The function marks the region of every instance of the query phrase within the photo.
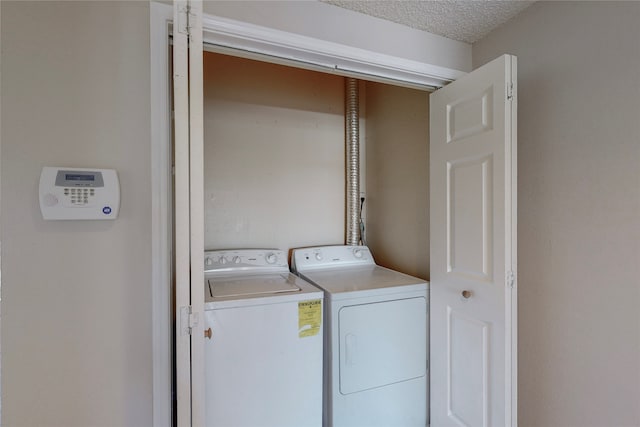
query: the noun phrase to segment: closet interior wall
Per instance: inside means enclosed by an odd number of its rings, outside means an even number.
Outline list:
[[[254,248],[276,248],[284,250],[307,245],[337,244],[343,241],[345,200],[343,77],[213,53],[204,53],[204,129],[205,145],[204,149],[205,249]]]
[[[204,52],[204,163],[205,249],[273,247],[285,250],[298,247],[345,243],[345,86],[344,77],[214,53]],[[379,83],[360,81],[360,144],[361,148],[360,193],[365,199],[363,215],[367,242],[380,264],[424,278],[428,277],[429,226],[428,93]]]
[[[366,82],[366,157],[367,173],[366,177],[367,197],[365,202],[367,243],[379,264],[427,280],[429,279],[429,92],[372,82]]]

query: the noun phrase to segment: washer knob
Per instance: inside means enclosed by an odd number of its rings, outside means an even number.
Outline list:
[[[274,264],[277,260],[277,256],[273,253],[268,253],[265,258],[266,262],[269,264]]]
[[[219,261],[221,265],[222,264],[223,265],[227,263],[227,259],[223,256],[221,256]]]
[[[233,261],[235,264],[239,264],[241,261],[241,257],[239,256],[235,256],[234,258],[233,256]]]
[[[323,258],[322,253],[320,252],[316,252],[315,255],[316,260],[321,261]]]
[[[213,264],[213,260],[209,257],[208,256],[205,260],[205,264],[208,266],[211,266]]]
[[[362,258],[363,254],[361,249],[354,249],[353,251],[353,255],[357,258]]]

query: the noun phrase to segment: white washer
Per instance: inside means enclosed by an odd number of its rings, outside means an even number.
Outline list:
[[[428,425],[428,282],[376,265],[368,248],[364,246],[330,246],[293,250],[292,267],[297,274],[325,290],[325,363],[324,427],[366,427],[381,426],[423,427]]]
[[[302,279],[290,273],[286,253],[278,250],[205,251],[205,333],[211,327],[211,339],[205,338],[205,372],[206,426],[283,427],[320,427],[322,423],[323,292]]]

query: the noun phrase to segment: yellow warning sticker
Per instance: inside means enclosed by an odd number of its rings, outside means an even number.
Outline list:
[[[322,319],[322,299],[312,300],[302,301],[298,303],[298,330],[300,338],[314,336],[318,334],[320,330]]]

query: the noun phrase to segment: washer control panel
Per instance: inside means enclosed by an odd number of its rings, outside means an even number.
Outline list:
[[[239,249],[237,250],[219,250],[205,251],[204,256],[204,268],[205,272],[245,272],[249,273],[253,272],[258,273],[271,271],[275,273],[281,271],[289,272],[289,267],[286,252],[275,249]]]
[[[295,271],[302,271],[310,269],[335,268],[343,266],[376,265],[368,246],[357,246],[341,245],[339,246],[328,246],[294,249],[292,257],[292,266]]]

